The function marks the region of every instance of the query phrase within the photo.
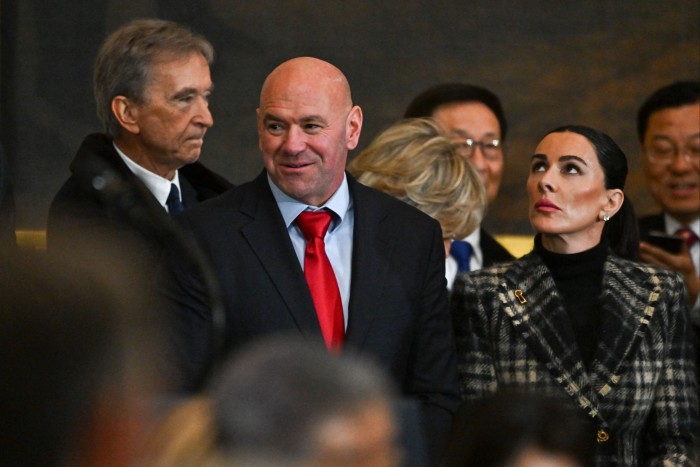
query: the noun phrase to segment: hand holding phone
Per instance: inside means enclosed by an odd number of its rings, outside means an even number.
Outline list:
[[[650,231],[643,240],[648,243],[663,249],[668,252],[675,254],[680,253],[683,247],[684,241],[682,237],[674,235],[670,235],[660,231]]]

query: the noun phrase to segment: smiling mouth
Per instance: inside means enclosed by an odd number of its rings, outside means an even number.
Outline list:
[[[695,193],[698,188],[698,183],[673,183],[666,185],[671,192],[679,194],[684,194]]]
[[[312,165],[311,163],[285,163],[281,165],[286,168],[295,169],[303,168]]]

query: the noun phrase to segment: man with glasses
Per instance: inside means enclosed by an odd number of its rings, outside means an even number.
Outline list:
[[[673,269],[682,274],[688,291],[688,297],[691,307],[691,319],[697,333],[700,337],[700,279],[698,275],[700,270],[700,185],[700,81],[685,81],[671,84],[658,90],[647,99],[639,110],[637,120],[638,135],[643,155],[645,175],[651,194],[664,211],[660,214],[640,218],[640,233],[643,240],[640,245],[640,256],[646,262]],[[678,251],[670,251],[654,243],[650,232],[678,236],[684,239]]]
[[[433,117],[444,130],[447,136],[454,141],[460,153],[471,162],[478,172],[485,186],[488,205],[497,197],[502,178],[504,163],[504,143],[507,131],[507,123],[499,98],[489,90],[475,85],[456,83],[448,83],[434,86],[426,90],[413,99],[404,114],[404,118]],[[466,238],[453,241],[450,257],[446,259],[446,279],[450,289],[457,273],[466,270],[476,270],[497,263],[514,259],[511,254],[481,227],[477,229]]]

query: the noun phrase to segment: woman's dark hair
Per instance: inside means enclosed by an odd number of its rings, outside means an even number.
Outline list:
[[[627,159],[623,151],[611,137],[604,133],[589,127],[580,125],[567,125],[555,129],[547,133],[573,132],[585,137],[593,146],[600,164],[604,172],[606,189],[618,189],[623,190],[628,172]],[[625,196],[620,210],[606,222],[601,236],[608,241],[611,248],[618,256],[635,261],[639,259],[639,231],[636,216],[631,201]]]

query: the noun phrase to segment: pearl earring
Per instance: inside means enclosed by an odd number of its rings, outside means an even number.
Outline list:
[[[610,220],[610,218],[608,214],[606,213],[604,214],[603,215],[603,221],[606,222]]]

